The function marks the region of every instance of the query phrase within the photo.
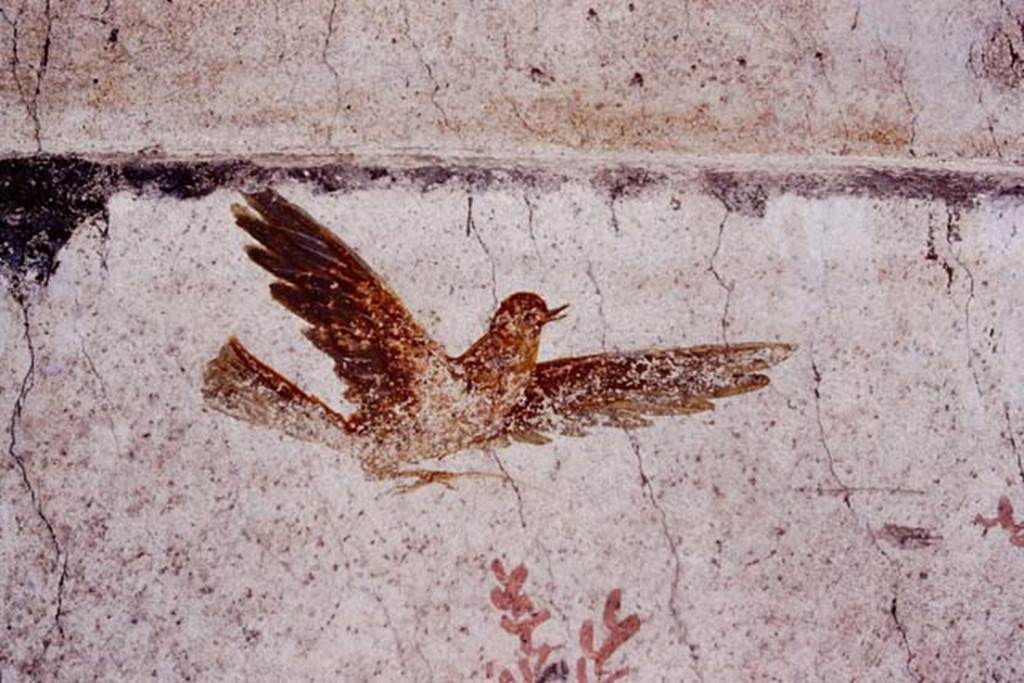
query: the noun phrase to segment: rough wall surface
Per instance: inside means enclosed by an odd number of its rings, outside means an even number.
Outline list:
[[[923,4],[813,0],[789,3],[690,2],[542,3],[249,2],[143,2],[34,0],[4,3],[0,37],[6,44],[9,68],[0,71],[0,139],[7,150],[20,152],[97,153],[154,150],[172,154],[327,153],[352,150],[418,149],[496,153],[578,150],[720,154],[862,155],[927,158],[991,158],[1018,164],[1023,155],[1024,9],[1018,3],[945,0]]]
[[[1021,108],[1024,85],[1024,11],[1013,3],[934,2],[927,10],[841,2],[737,7],[735,3],[449,5],[60,2],[0,3],[6,66],[0,75],[0,258],[0,411],[6,422],[0,478],[0,679],[11,680],[623,680],[649,681],[788,680],[1008,681],[1024,678],[1024,598],[1015,586],[1024,558],[1024,435],[1024,183]],[[641,349],[764,341],[797,345],[760,391],[719,399],[713,412],[653,417],[652,424],[458,452],[430,467],[495,474],[395,493],[394,482],[369,479],[350,452],[293,438],[216,412],[203,397],[204,367],[231,334],[297,386],[349,415],[331,360],[302,338],[303,323],[270,296],[271,277],[247,257],[229,208],[246,191],[272,187],[329,227],[388,281],[414,316],[454,356],[475,342],[503,297],[526,289],[571,309],[543,332],[540,360]]]

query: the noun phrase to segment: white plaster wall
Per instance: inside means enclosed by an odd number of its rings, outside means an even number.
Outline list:
[[[89,153],[160,151],[170,154],[324,153],[416,149],[502,154],[558,153],[568,150],[627,153],[842,155],[927,158],[976,158],[1018,162],[1022,157],[1021,86],[1024,81],[1024,11],[1014,2],[859,2],[818,0],[796,3],[670,2],[479,3],[331,2],[134,2],[87,0],[27,0],[4,2],[0,33],[9,67],[0,71],[0,141],[5,150]]]
[[[424,680],[479,680],[489,659],[511,666],[516,649],[489,604],[491,558],[530,567],[529,592],[555,615],[537,634],[574,652],[580,620],[597,616],[607,590],[622,587],[624,612],[640,615],[642,628],[616,655],[641,680],[1006,679],[1021,671],[1017,616],[1022,605],[1011,581],[1022,554],[998,528],[984,535],[971,519],[994,514],[997,497],[1024,487],[1014,442],[1022,416],[1019,312],[1020,206],[988,202],[959,216],[960,241],[946,242],[947,208],[937,203],[772,196],[762,219],[726,213],[719,201],[680,185],[617,204],[618,233],[599,193],[573,181],[558,191],[529,196],[512,190],[474,193],[474,234],[466,236],[466,193],[401,189],[324,195],[294,185],[280,188],[351,241],[454,353],[481,332],[495,298],[525,287],[572,306],[570,318],[546,332],[543,357],[616,349],[721,341],[761,339],[793,341],[800,352],[773,371],[769,389],[720,402],[716,413],[664,420],[631,434],[609,429],[542,447],[517,445],[498,453],[519,492],[499,481],[469,481],[397,497],[364,477],[351,457],[240,423],[205,409],[198,394],[203,364],[230,333],[305,388],[338,402],[329,362],[300,338],[300,322],[269,299],[266,276],[246,259],[228,211],[231,191],[187,202],[119,194],[112,198],[109,240],[88,229],[76,233],[47,289],[28,301],[36,371],[17,427],[18,445],[60,537],[67,568],[58,640],[53,607],[59,572],[14,470],[6,463],[5,601],[15,618],[1,651],[15,680],[109,678]],[[495,469],[488,455],[467,451],[449,465]],[[4,376],[25,371],[26,356],[10,341]],[[900,545],[885,525],[915,528],[928,538]],[[928,260],[929,229],[939,258]]]
[[[5,428],[0,470],[0,680],[7,681],[156,680],[464,681],[516,665],[518,642],[499,627],[490,562],[528,566],[527,593],[552,618],[533,634],[574,667],[583,619],[597,620],[610,589],[622,588],[621,618],[636,613],[642,625],[609,662],[637,681],[1010,681],[1024,678],[1020,528],[982,528],[1004,498],[1024,512],[1023,174],[1024,10],[1013,2],[591,3],[316,3],[0,0],[0,410]],[[455,455],[444,466],[505,471],[508,477],[392,495],[388,484],[366,480],[353,457],[229,419],[202,404],[202,367],[231,333],[297,384],[344,410],[330,361],[304,341],[300,322],[270,299],[267,275],[247,259],[228,206],[259,184],[270,184],[324,221],[390,281],[419,320],[455,354],[481,334],[498,299],[524,288],[571,307],[567,320],[546,329],[542,357],[661,346],[776,339],[800,346],[762,391],[719,401],[717,411],[535,445]]]

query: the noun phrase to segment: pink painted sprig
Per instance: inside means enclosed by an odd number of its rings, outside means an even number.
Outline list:
[[[987,518],[978,513],[972,523],[982,526],[985,530],[998,526],[1009,532],[1009,541],[1013,546],[1024,547],[1024,524],[1019,523],[1015,520],[1013,507],[1008,497],[1004,496],[998,501],[996,517]]]
[[[594,626],[592,621],[588,619],[583,622],[580,629],[580,645],[584,655],[577,660],[577,683],[588,683],[588,660],[593,663],[593,673],[598,683],[611,683],[625,677],[629,672],[629,668],[621,668],[613,672],[605,672],[605,664],[618,648],[636,633],[640,627],[640,620],[636,614],[629,615],[621,621],[616,617],[621,606],[621,589],[613,589],[607,596],[603,613],[603,621],[607,634],[604,642],[598,649],[594,648]]]
[[[547,683],[554,680],[567,680],[570,671],[564,659],[548,663],[552,653],[560,647],[546,643],[534,644],[534,631],[551,617],[548,609],[536,609],[532,599],[522,591],[529,573],[522,563],[508,572],[500,560],[495,559],[490,566],[499,586],[491,590],[491,604],[503,613],[499,623],[502,629],[519,640],[520,655],[517,664],[520,680],[507,668],[502,668],[498,674],[498,683]],[[606,663],[622,645],[640,629],[640,619],[635,613],[620,621],[617,616],[621,606],[622,591],[616,587],[606,597],[602,620],[607,634],[600,646],[595,647],[593,621],[585,619],[580,628],[580,644],[582,655],[577,662],[577,683],[590,683],[592,673],[594,683],[613,683],[623,678],[631,671],[627,667],[607,672]],[[496,666],[494,662],[487,662],[484,675],[489,679],[494,677]]]
[[[491,602],[494,607],[505,613],[501,616],[500,625],[503,630],[519,639],[521,655],[517,663],[522,679],[522,683],[535,683],[540,679],[551,654],[556,648],[546,643],[534,646],[533,631],[551,618],[548,609],[536,610],[532,601],[522,590],[528,575],[526,567],[521,564],[515,567],[511,572],[507,572],[500,560],[496,559],[492,563],[491,568],[500,586],[491,590]],[[499,683],[515,683],[515,676],[507,669],[503,669],[499,674]],[[491,678],[493,670],[493,662],[487,666],[487,677]]]

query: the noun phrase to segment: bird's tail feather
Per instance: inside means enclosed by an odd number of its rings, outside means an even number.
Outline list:
[[[746,342],[730,344],[696,346],[649,352],[643,352],[623,357],[619,363],[610,367],[609,377],[604,378],[614,391],[616,402],[643,405],[645,412],[668,414],[690,413],[713,409],[712,399],[720,399],[757,390],[769,384],[769,377],[761,372],[781,362],[791,355],[796,347],[790,344],[773,342]]]
[[[348,430],[344,417],[332,410],[316,397],[307,394],[247,351],[236,338],[231,337],[222,347],[218,355],[207,364],[204,375],[203,396],[209,406],[220,412],[255,425],[274,428],[296,438],[322,443],[335,441]]]
[[[701,346],[680,350],[679,355],[686,357],[685,362],[692,363],[691,370],[696,378],[697,393],[706,398],[723,398],[756,390],[769,384],[769,377],[759,373],[787,359],[797,348],[792,344],[769,342],[751,342],[745,343]]]

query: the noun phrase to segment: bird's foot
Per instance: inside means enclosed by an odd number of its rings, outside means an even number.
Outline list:
[[[411,482],[397,484],[392,490],[392,493],[401,494],[406,494],[431,484],[439,484],[451,490],[455,490],[453,480],[463,478],[480,478],[487,477],[491,478],[504,479],[502,475],[496,473],[477,471],[456,472],[432,470],[403,470],[395,472],[392,476],[396,478],[414,478]]]

